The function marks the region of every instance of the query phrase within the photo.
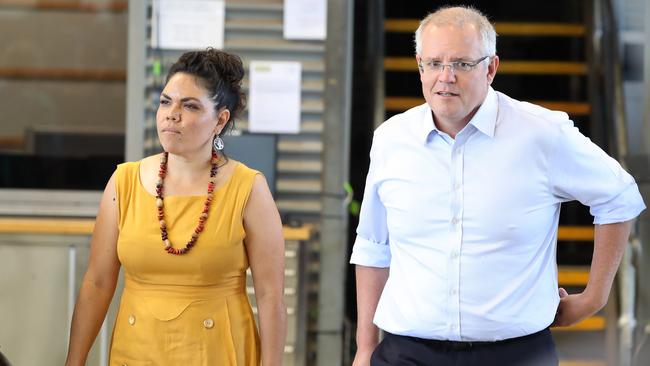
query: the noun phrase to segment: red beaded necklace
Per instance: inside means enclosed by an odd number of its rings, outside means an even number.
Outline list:
[[[178,249],[174,248],[168,237],[167,227],[164,218],[163,190],[164,184],[164,180],[167,170],[168,151],[162,154],[158,176],[159,178],[156,185],[156,202],[158,217],[160,224],[161,237],[164,244],[164,250],[170,254],[179,255],[187,253],[196,243],[199,235],[203,230],[205,222],[207,219],[210,206],[213,198],[213,194],[215,183],[214,177],[216,176],[218,168],[218,155],[213,150],[211,161],[210,181],[208,185],[207,196],[202,213],[199,217],[198,225],[192,234],[191,238],[187,243],[185,247]]]

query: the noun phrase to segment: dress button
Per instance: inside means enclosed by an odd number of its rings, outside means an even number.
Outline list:
[[[135,316],[134,315],[130,315],[128,318],[128,321],[130,325],[134,325],[136,320]]]
[[[209,329],[213,328],[214,324],[214,321],[210,318],[208,318],[203,321],[203,324],[206,329]]]

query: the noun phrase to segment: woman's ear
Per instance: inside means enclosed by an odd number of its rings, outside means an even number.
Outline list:
[[[222,108],[218,113],[217,119],[218,118],[217,124],[215,127],[215,135],[220,135],[222,131],[225,127],[230,118],[230,111],[226,108]]]

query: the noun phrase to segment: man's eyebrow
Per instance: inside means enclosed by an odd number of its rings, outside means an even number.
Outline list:
[[[469,57],[452,57],[451,59],[450,57],[450,62],[463,61],[465,62],[470,61],[475,61]],[[442,62],[442,58],[436,57],[432,57],[430,58],[423,58],[422,60],[426,62],[436,61],[441,62]]]

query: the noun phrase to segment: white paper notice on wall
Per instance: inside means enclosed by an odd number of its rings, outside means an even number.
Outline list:
[[[249,75],[249,98],[248,105],[249,131],[260,133],[299,133],[300,129],[301,99],[301,64],[297,62],[267,61],[251,61]]]
[[[225,0],[154,0],[152,11],[152,31],[151,40],[153,48],[183,50],[199,50],[211,47],[222,50],[224,44],[225,12]]]
[[[284,38],[289,39],[320,40],[324,40],[326,36],[327,0],[284,0]]]

